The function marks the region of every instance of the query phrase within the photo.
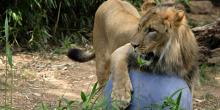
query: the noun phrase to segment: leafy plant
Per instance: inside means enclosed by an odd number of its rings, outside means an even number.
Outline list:
[[[13,104],[12,96],[13,97],[12,95],[13,89],[14,71],[12,70],[14,70],[13,67],[12,54],[11,48],[8,40],[9,38],[9,32],[8,17],[6,16],[4,27],[5,39],[5,50],[6,56],[5,71],[5,76],[4,74],[5,82],[3,83],[8,84],[10,85],[7,86],[6,84],[4,90],[5,90],[4,99],[5,105],[1,107],[0,108],[3,108],[4,110],[13,109],[11,108]],[[8,94],[8,90],[10,90],[10,94]],[[7,87],[10,86],[10,88]]]
[[[82,101],[80,102],[76,100],[68,100],[64,98],[63,97],[61,101],[60,101],[58,106],[54,108],[56,109],[54,110],[71,110],[75,109],[79,110],[77,109],[88,110],[98,110],[102,109],[106,110],[108,102],[107,104],[107,102],[103,97],[103,99],[99,97],[99,95],[100,88],[98,88],[98,83],[96,82],[93,87],[91,92],[88,94],[87,94],[83,92],[81,92],[81,99]],[[49,108],[46,104],[42,103],[41,102],[40,108],[39,106],[38,110],[49,110]],[[63,103],[65,104],[60,104]],[[98,99],[99,98],[99,101]]]
[[[153,61],[149,61],[143,59],[143,57],[142,59],[140,55],[138,55],[137,62],[140,67],[143,67],[145,65],[151,65],[149,64]]]
[[[97,82],[96,82],[92,89],[91,93],[87,95],[86,96],[84,92],[81,92],[81,97],[83,104],[82,103],[83,109],[87,109],[86,110],[90,108],[90,106],[92,110],[93,105],[91,105],[91,101],[93,97],[94,99],[94,97],[97,93],[98,91],[97,86]]]
[[[180,89],[176,91],[170,96],[165,99],[162,105],[162,109],[165,109],[167,107],[171,110],[180,110],[181,108],[180,107],[180,103],[182,94],[182,90],[184,89]],[[173,99],[174,97],[177,93],[179,93],[176,99],[175,100]]]
[[[148,108],[159,110],[169,109],[170,110],[182,110],[182,108],[180,108],[180,103],[182,94],[182,90],[184,89],[178,89],[178,90],[174,92],[174,93],[169,96],[165,98],[162,104],[162,105],[157,104],[153,104],[149,107],[145,107]],[[174,96],[176,96],[177,94],[177,98],[175,99],[174,100]]]
[[[202,84],[206,83],[209,78],[206,74],[207,65],[206,64],[202,64],[200,67],[200,78],[199,76],[200,81]]]

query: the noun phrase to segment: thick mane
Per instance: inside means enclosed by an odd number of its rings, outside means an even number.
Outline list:
[[[175,7],[159,6],[150,9],[143,15],[139,21],[139,24],[135,38],[131,43],[134,48],[134,54],[129,56],[129,63],[128,68],[137,68],[142,71],[146,71],[159,74],[165,74],[176,75],[184,79],[188,84],[191,89],[193,82],[197,76],[198,71],[197,60],[198,46],[194,35],[192,31],[188,25],[184,10],[175,9]],[[138,60],[140,57],[146,62],[140,65],[140,61]]]
[[[157,70],[168,73],[176,73],[182,77],[190,71],[195,64],[197,59],[197,52],[198,50],[196,40],[192,32],[187,24],[182,24],[178,29],[174,29],[170,34],[169,40],[168,41],[162,51],[158,61],[154,70],[157,71]]]

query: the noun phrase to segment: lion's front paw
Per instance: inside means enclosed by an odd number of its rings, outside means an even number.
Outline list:
[[[119,109],[125,109],[129,106],[131,99],[132,86],[129,84],[130,87],[124,87],[115,89],[113,88],[111,96],[112,98],[112,103],[116,105]]]

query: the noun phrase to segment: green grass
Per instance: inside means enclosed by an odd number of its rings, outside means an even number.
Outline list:
[[[208,67],[206,64],[203,64],[200,66],[199,75],[200,73],[199,80],[201,84],[207,84],[205,83],[209,82],[210,78],[207,74],[206,71]]]
[[[59,104],[55,107],[50,108],[47,104],[43,103],[42,102],[38,108],[38,110],[52,110],[50,109],[59,110],[107,110],[107,108],[108,104],[106,99],[102,97],[101,96],[100,91],[101,89],[99,88],[97,83],[95,83],[90,93],[86,93],[82,91],[81,94],[81,101],[75,100],[68,100],[64,98],[62,98],[59,102]],[[115,104],[112,109],[115,110],[119,110],[119,109],[115,107]]]
[[[182,90],[184,89],[180,89],[174,92],[174,93],[169,96],[166,97],[161,105],[159,104],[153,104],[150,106],[145,108],[149,108],[153,110],[162,110],[166,109],[173,110],[184,110],[180,107],[180,103],[182,95]],[[174,96],[176,96],[177,94],[177,98],[175,100]]]
[[[42,102],[37,109],[38,110],[76,110],[109,110],[109,104],[105,98],[101,97],[100,96],[100,87],[99,89],[97,83],[95,83],[90,93],[87,93],[81,92],[81,101],[77,100],[67,100],[69,99],[61,98],[61,99],[56,107],[50,107],[45,103]],[[155,104],[149,107],[145,107],[148,108],[150,108],[154,110],[154,109],[158,110],[162,110],[166,108],[169,108],[169,110],[182,110],[182,108],[180,108],[180,103],[183,89],[179,89],[169,96],[166,97],[163,102],[162,104],[163,105]],[[112,101],[111,110],[119,110],[118,105],[118,101]],[[174,96],[177,96],[175,99]]]

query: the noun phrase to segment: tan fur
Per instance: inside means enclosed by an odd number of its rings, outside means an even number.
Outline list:
[[[97,78],[100,85],[101,86],[103,86],[108,79],[109,79],[111,58],[111,54],[118,48],[131,41],[137,31],[140,16],[136,8],[126,1],[116,0],[108,0],[102,4],[97,10],[95,16],[93,32],[93,46],[95,51],[96,71]],[[120,104],[119,107],[122,108],[126,107],[128,103],[126,102],[130,101],[130,96],[131,84],[129,79],[127,75],[127,79],[119,76],[120,77],[115,77],[112,79],[121,79],[125,85],[128,90],[122,90],[117,91],[117,89],[121,89],[114,86],[113,91],[114,91],[112,95],[113,99],[126,100],[125,103]],[[84,52],[78,49],[70,49],[68,56],[72,60],[80,62],[84,62],[92,59],[94,54],[89,52]],[[127,64],[127,62],[123,63],[122,61],[123,64],[118,63],[117,67],[122,68],[123,68],[121,72],[123,72],[127,73],[129,71],[125,71],[123,70],[128,70],[126,66],[122,66]],[[115,60],[120,59],[124,57],[123,55],[117,55],[117,59],[116,57]],[[122,97],[120,96],[124,96],[124,92],[126,97]],[[118,82],[113,82],[114,85]],[[147,7],[144,8],[147,10]],[[128,49],[124,49],[122,50],[126,50]],[[149,3],[151,3],[150,0]]]
[[[135,8],[129,3],[125,1],[115,0],[109,0],[105,2],[98,8],[98,9],[95,15],[95,18],[93,32],[93,46],[95,50],[96,59],[96,72],[98,80],[98,81],[101,86],[108,80],[110,71],[109,72],[110,61],[110,57],[113,51],[119,47],[127,43],[131,40],[135,33],[138,26],[138,21],[140,17],[139,14]]]
[[[131,41],[133,38],[137,30],[140,17],[140,16],[136,8],[126,1],[116,0],[107,0],[98,8],[95,15],[93,33],[93,45],[95,52],[88,52],[75,48],[74,49],[70,49],[67,55],[69,58],[75,61],[81,62],[85,62],[90,60],[94,58],[95,56],[96,66],[96,72],[99,83],[102,87],[109,78],[110,68],[109,70],[110,64],[110,57],[113,51],[117,49],[119,47]],[[151,0],[145,0],[146,4],[151,4]],[[147,7],[144,8],[147,10]]]
[[[128,74],[129,68],[133,68],[139,69],[137,68],[131,65],[128,69],[128,64],[130,65],[131,61],[128,60],[130,56],[145,55],[150,52],[155,53],[153,54],[159,58],[153,61],[150,65],[143,65],[148,69],[143,69],[143,71],[150,71],[158,73],[175,74],[185,79],[192,91],[193,88],[193,82],[197,73],[197,56],[198,48],[196,40],[190,28],[187,24],[187,21],[184,12],[173,7],[156,6],[158,7],[153,7],[140,19],[139,24],[138,30],[133,40],[131,40],[131,43],[125,45],[119,48],[112,54],[111,59],[111,69],[113,80],[113,87],[112,96],[113,100],[122,100],[122,108],[126,108],[126,105],[129,105],[130,99],[130,93],[132,89],[130,80]],[[136,63],[137,58],[133,59]]]

